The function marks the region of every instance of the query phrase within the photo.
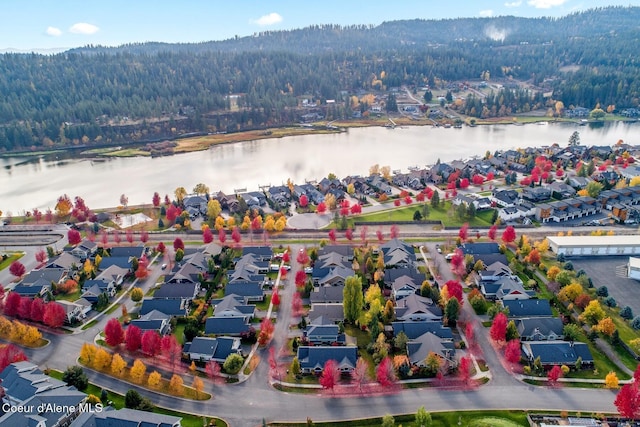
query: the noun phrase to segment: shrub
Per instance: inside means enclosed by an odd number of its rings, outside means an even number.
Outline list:
[[[596,292],[597,296],[605,298],[606,297],[608,297],[608,289],[606,286],[602,286],[598,288]]]
[[[607,306],[612,308],[617,306],[617,304],[616,300],[612,297],[608,296],[604,301],[604,304]]]
[[[88,385],[88,379],[82,368],[82,367],[76,365],[67,368],[63,374],[62,379],[67,385],[73,386],[80,391],[82,391],[86,389]]]
[[[630,306],[625,306],[625,307],[621,309],[620,314],[621,317],[627,320],[629,320],[633,318],[633,314],[632,310]]]
[[[631,322],[631,326],[633,329],[640,330],[640,316],[635,316]]]
[[[574,267],[571,261],[568,261],[564,263],[563,268],[564,269],[569,271],[573,271],[574,269]]]

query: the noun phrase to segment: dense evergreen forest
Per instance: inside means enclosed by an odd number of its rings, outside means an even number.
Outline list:
[[[143,43],[110,48],[90,46],[50,56],[31,54],[5,54],[0,56],[0,151],[161,139],[187,132],[213,132],[265,127],[298,122],[304,111],[299,107],[302,99],[312,100],[328,119],[351,117],[348,103],[341,102],[351,94],[402,86],[439,88],[456,81],[478,80],[483,77],[505,82],[525,81],[541,90],[537,96],[521,89],[507,90],[483,99],[470,99],[459,109],[467,114],[480,116],[483,106],[491,105],[492,115],[518,113],[560,101],[566,106],[609,107],[610,111],[637,106],[640,102],[640,67],[637,48],[640,37],[640,7],[609,7],[577,13],[561,18],[522,18],[510,17],[396,21],[374,26],[317,26],[291,31],[268,32],[228,40],[193,44]],[[542,91],[553,94],[551,99],[541,99]],[[326,99],[335,99],[336,103],[327,108]]]

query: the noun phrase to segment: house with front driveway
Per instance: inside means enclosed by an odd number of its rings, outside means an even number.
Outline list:
[[[245,297],[235,294],[230,294],[221,299],[214,300],[210,301],[214,308],[213,313],[213,317],[241,317],[248,321],[255,317],[256,306],[248,303]]]
[[[206,335],[225,336],[240,337],[250,333],[253,328],[252,327],[249,321],[246,317],[237,316],[227,317],[221,316],[219,317],[213,316],[206,319],[204,332]]]
[[[429,298],[423,297],[416,294],[413,294],[396,301],[395,310],[396,319],[400,321],[441,321],[443,316],[442,309]]]
[[[190,306],[183,300],[178,298],[176,299],[154,298],[144,298],[140,310],[140,316],[144,315],[154,310],[156,310],[172,317],[183,317],[187,316]]]
[[[79,258],[82,263],[84,260],[93,258],[96,254],[98,249],[98,244],[87,239],[84,239],[70,251],[71,254]]]
[[[332,360],[336,362],[341,373],[351,373],[355,368],[358,357],[358,350],[356,346],[299,346],[297,352],[297,357],[300,365],[301,371],[306,374],[321,374],[327,361]]]
[[[104,276],[100,277],[102,278],[90,279],[84,281],[81,291],[84,293],[90,293],[99,295],[104,293],[110,298],[116,295],[116,282],[113,280],[108,280],[108,278]],[[97,286],[97,290],[93,288]]]
[[[337,303],[342,304],[344,299],[343,295],[344,289],[344,284],[339,284],[335,286],[318,286],[313,289],[310,294],[309,298],[311,304],[318,303]]]
[[[345,345],[345,335],[340,332],[338,325],[332,322],[326,321],[323,319],[316,319],[316,322],[309,324],[303,332],[303,342],[313,345]]]
[[[123,283],[125,278],[129,271],[128,268],[115,265],[108,266],[103,269],[101,264],[100,270],[101,269],[100,273],[96,276],[96,280],[101,280],[105,282],[109,283],[108,288],[113,288],[115,289]]]
[[[80,412],[78,416],[68,427],[161,427],[181,427],[182,418],[171,415],[167,415],[145,411],[126,408],[116,410],[109,406],[100,411],[88,411]]]
[[[514,318],[549,317],[553,316],[549,300],[545,299],[521,299],[517,300],[503,300],[502,303],[503,307],[508,310],[508,318]]]
[[[344,311],[343,304],[329,303],[313,303],[308,313],[308,323],[317,323],[322,316],[324,322],[327,321],[337,323],[344,321]]]
[[[206,362],[213,361],[222,364],[230,354],[240,354],[240,339],[232,337],[219,337],[215,338],[209,337],[196,337],[190,342],[184,344],[183,353],[192,361]]]
[[[397,337],[399,333],[403,333],[411,340],[415,339],[429,332],[435,335],[443,341],[448,341],[453,342],[453,336],[451,328],[443,325],[441,321],[396,321],[398,322],[392,322],[393,337]]]
[[[413,266],[416,262],[416,255],[413,246],[399,239],[394,238],[379,246],[379,250],[381,251],[384,258],[384,262],[385,266],[396,267]]]
[[[66,316],[65,321],[66,324],[72,324],[85,318],[87,314],[91,311],[92,305],[89,301],[83,298],[81,298],[75,302],[72,302],[64,300],[59,300],[55,302],[62,306],[65,311]]]
[[[522,350],[527,360],[532,364],[538,357],[543,367],[551,367],[557,365],[575,366],[576,362],[580,357],[583,367],[593,366],[594,360],[587,344],[580,342],[557,341],[522,341]]]
[[[71,271],[80,269],[83,265],[81,258],[75,255],[70,252],[65,251],[56,257],[49,260],[44,268],[58,268],[62,269],[68,273]]]

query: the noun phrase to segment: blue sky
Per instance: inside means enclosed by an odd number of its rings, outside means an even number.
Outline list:
[[[127,43],[151,41],[174,42],[194,42],[226,39],[236,36],[246,36],[262,31],[300,28],[315,24],[379,24],[384,21],[419,18],[432,19],[510,15],[527,17],[562,16],[576,11],[609,5],[629,5],[640,6],[640,0],[501,0],[457,0],[453,2],[428,0],[402,0],[393,2],[374,0],[326,0],[318,1],[296,0],[105,0],[0,0],[0,7],[0,51],[11,48],[21,50],[68,48],[94,44],[112,46]]]

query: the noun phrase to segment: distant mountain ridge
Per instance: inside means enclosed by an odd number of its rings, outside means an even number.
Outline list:
[[[436,20],[421,19],[389,21],[376,26],[358,25],[351,26],[327,25],[316,25],[300,29],[262,32],[255,35],[224,40],[195,43],[172,43],[152,42],[127,44],[116,47],[90,46],[72,49],[67,52],[88,54],[104,53],[156,54],[162,52],[206,52],[285,51],[299,53],[313,53],[360,50],[371,51],[394,50],[408,50],[432,44],[447,44],[458,42],[500,43],[505,45],[523,43],[540,43],[576,37],[593,37],[640,30],[640,7],[613,6],[578,12],[559,18],[526,18],[510,16],[479,18],[463,18]]]

